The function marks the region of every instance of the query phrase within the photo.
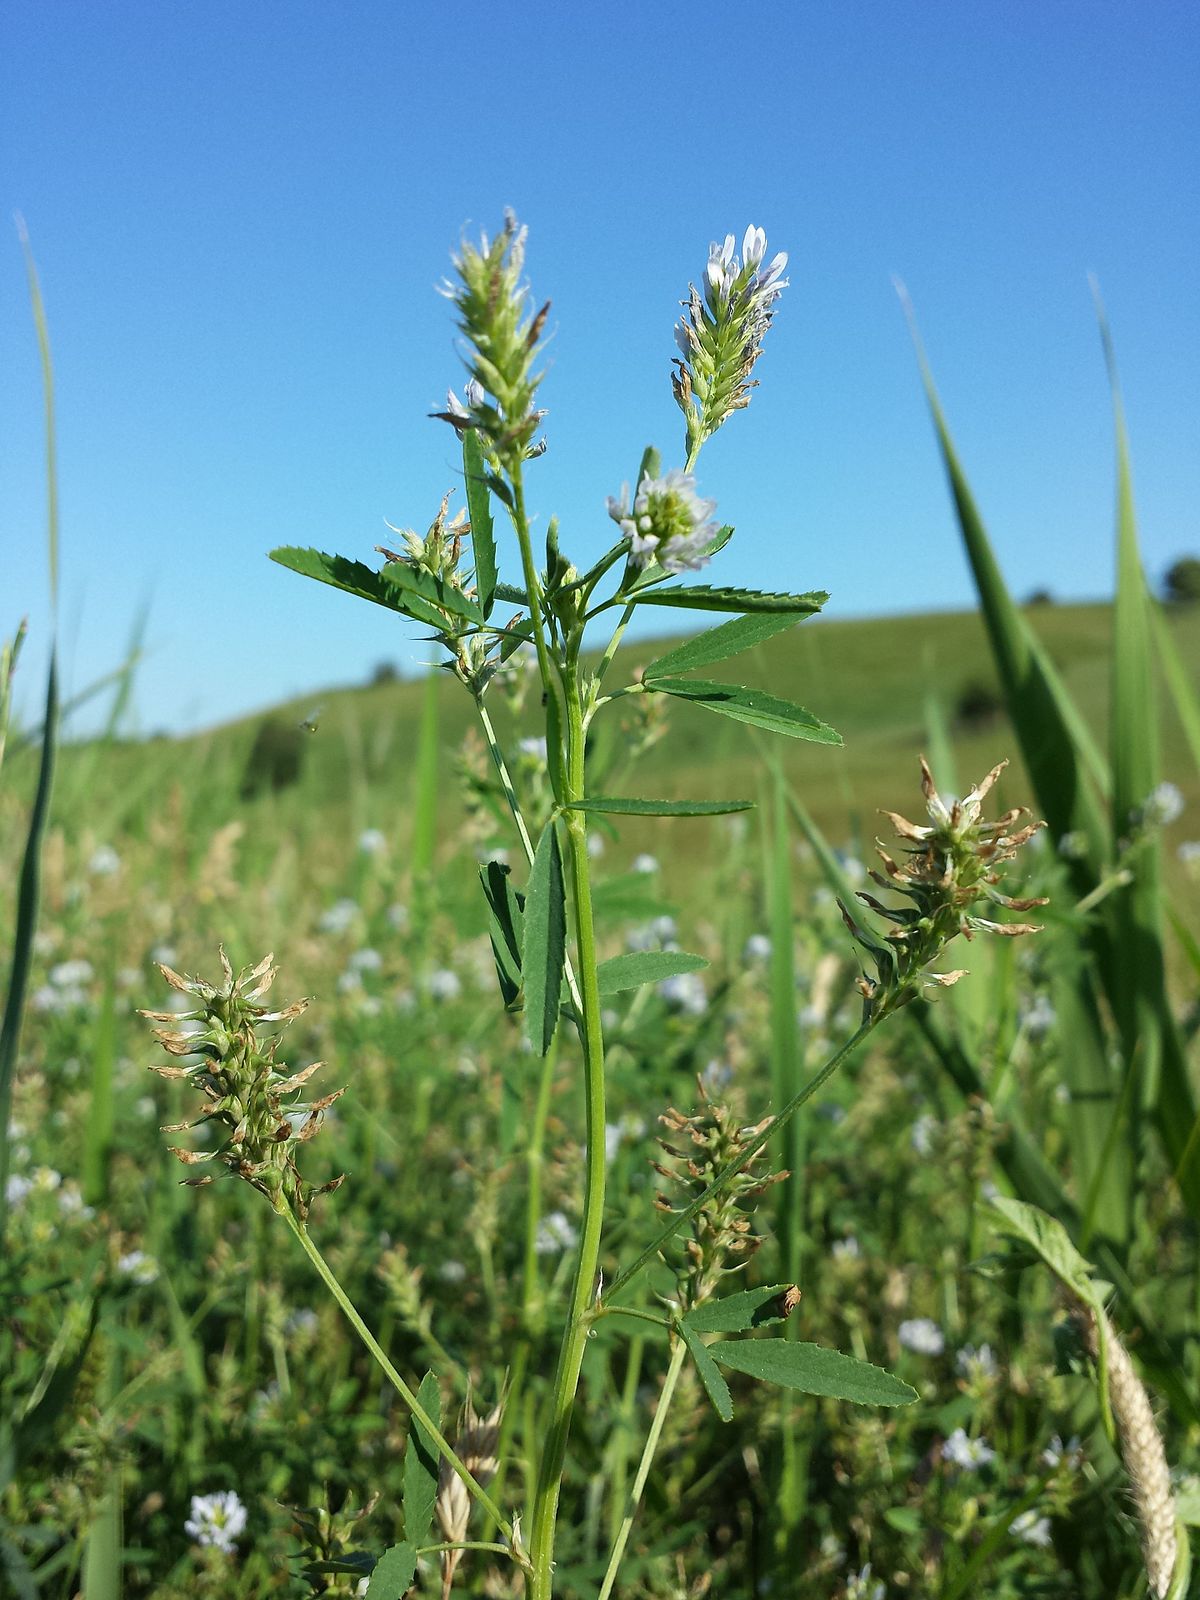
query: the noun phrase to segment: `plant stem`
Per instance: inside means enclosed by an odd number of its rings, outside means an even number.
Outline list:
[[[542,1296],[538,1268],[536,1242],[541,1213],[541,1183],[546,1128],[557,1060],[557,1036],[543,1058],[533,1120],[526,1156],[527,1178],[526,1231],[522,1315],[527,1336],[540,1332],[542,1319]]]
[[[506,1551],[523,1566],[527,1564],[513,1538],[512,1528],[492,1499],[463,1463],[413,1391],[400,1375],[372,1334],[305,1228],[286,1207],[281,1213],[321,1278],[377,1363],[428,1435],[437,1450],[507,1541]]]
[[[533,1568],[529,1600],[549,1600],[552,1590],[555,1522],[572,1416],[591,1317],[600,1252],[606,1167],[604,1061],[585,814],[568,811],[564,818],[572,867],[575,931],[582,1004],[577,1014],[584,1061],[586,1117],[585,1190],[580,1242],[567,1323],[565,1327],[552,1390],[550,1420],[540,1465],[533,1510],[530,1550]],[[585,792],[585,738],[576,662],[567,662],[563,683],[567,705],[567,800],[581,798]]]
[[[686,1348],[681,1338],[677,1338],[659,1400],[627,1502],[625,1512],[609,1561],[597,1600],[607,1600],[611,1593],[658,1444],[686,1355]]]

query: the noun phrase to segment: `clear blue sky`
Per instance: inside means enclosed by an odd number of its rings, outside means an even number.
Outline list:
[[[142,729],[194,727],[328,684],[360,680],[384,657],[414,671],[430,655],[397,620],[267,563],[273,544],[311,544],[367,559],[391,523],[425,526],[456,473],[453,434],[424,415],[460,377],[448,305],[432,291],[461,232],[494,227],[509,204],[530,227],[528,267],[536,295],[553,299],[546,458],[531,470],[533,508],[562,514],[564,548],[586,559],[611,540],[603,505],[652,441],[674,458],[682,432],[667,382],[677,301],[703,266],[709,240],[758,222],[792,263],[754,401],[704,451],[700,484],[739,533],[712,576],[831,591],[830,616],[970,605],[972,596],[891,276],[907,281],[961,449],[1013,588],[1081,598],[1110,591],[1112,478],[1108,403],[1086,272],[1100,276],[1124,378],[1145,555],[1152,574],[1200,543],[1200,13],[1193,4],[1014,1],[757,5],[281,3],[8,0],[0,36],[0,630],[28,611],[33,635],[22,704],[33,709],[47,627],[40,389],[20,253],[7,213],[25,214],[41,271],[57,370],[62,502],[62,648],[70,686],[77,690],[119,661],[139,608],[150,614],[136,709]]]

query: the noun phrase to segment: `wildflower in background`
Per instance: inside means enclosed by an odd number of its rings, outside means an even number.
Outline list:
[[[708,998],[704,985],[698,974],[693,971],[673,975],[661,981],[657,987],[660,997],[670,1005],[687,1015],[696,1016],[701,1015],[707,1010]]]
[[[372,948],[362,948],[352,953],[348,961],[348,968],[354,972],[363,973],[376,973],[383,969],[383,959],[380,953]]]
[[[408,909],[405,905],[397,903],[389,907],[386,916],[389,927],[396,931],[404,931],[409,927],[410,918]]]
[[[743,958],[747,963],[758,962],[764,962],[770,958],[772,947],[770,936],[760,933],[756,933],[749,936],[744,947]]]
[[[1083,1460],[1080,1437],[1073,1435],[1065,1445],[1060,1435],[1054,1434],[1041,1456],[1042,1463],[1050,1468],[1055,1469],[1065,1465],[1069,1470],[1076,1471],[1081,1465]]]
[[[117,1272],[135,1283],[144,1286],[155,1282],[159,1276],[159,1266],[155,1258],[140,1250],[134,1250],[120,1255],[116,1264]]]
[[[931,1113],[923,1113],[913,1124],[910,1130],[910,1143],[913,1150],[922,1157],[928,1156],[933,1148],[935,1135],[939,1125],[936,1118]]]
[[[368,856],[376,856],[381,854],[385,851],[387,843],[386,835],[378,828],[367,828],[359,835],[358,846],[359,852]]]
[[[1140,822],[1144,828],[1165,827],[1177,820],[1184,810],[1184,801],[1182,793],[1174,783],[1163,782],[1156,787],[1137,810],[1134,820]]]
[[[905,1348],[915,1353],[929,1356],[939,1356],[944,1352],[945,1340],[942,1331],[930,1318],[905,1319],[899,1324],[898,1335],[900,1344]]]
[[[977,1348],[970,1345],[963,1346],[956,1354],[955,1366],[957,1373],[969,1382],[977,1382],[995,1377],[999,1369],[995,1356],[990,1346],[986,1342]]]
[[[284,1332],[293,1337],[311,1337],[316,1333],[319,1323],[318,1313],[310,1307],[301,1307],[290,1312],[284,1322]]]
[[[586,845],[589,858],[594,860],[602,858],[606,848],[605,841],[602,835],[595,833],[588,833]]]
[[[631,562],[642,569],[655,561],[667,573],[701,569],[711,559],[711,546],[719,530],[712,518],[717,502],[700,498],[696,493],[694,476],[675,467],[659,478],[643,477],[630,508],[628,483],[623,485],[620,497],[608,497],[608,512],[629,541]]]
[[[639,873],[649,875],[656,873],[660,870],[658,860],[650,854],[643,853],[637,856],[632,865],[632,871]]]
[[[737,410],[748,406],[755,383],[751,376],[781,293],[788,281],[782,276],[787,263],[787,254],[779,253],[765,266],[766,240],[765,231],[752,225],[745,231],[739,260],[734,234],[710,246],[702,292],[693,284],[683,305],[685,315],[675,326],[675,341],[680,354],[673,362],[672,389],[685,418],[687,455],[690,462],[702,444]]]
[[[1186,866],[1190,867],[1200,864],[1200,841],[1194,840],[1188,840],[1179,844],[1176,854],[1180,862]]]
[[[578,1232],[563,1211],[557,1210],[550,1213],[538,1223],[535,1239],[535,1250],[538,1255],[554,1254],[566,1249],[574,1249],[578,1241]]]
[[[885,1600],[885,1586],[883,1582],[872,1577],[872,1564],[868,1562],[855,1574],[851,1575],[846,1584],[845,1593],[846,1600]]]
[[[438,1266],[438,1275],[441,1280],[447,1283],[456,1285],[465,1282],[467,1275],[467,1269],[463,1263],[455,1259],[447,1259]]]
[[[962,1427],[955,1430],[942,1445],[942,1457],[961,1469],[967,1471],[973,1471],[988,1465],[996,1459],[996,1452],[988,1446],[984,1438],[969,1438]]]
[[[350,898],[344,897],[336,902],[321,915],[318,924],[318,930],[325,933],[338,934],[346,933],[359,915],[360,909],[357,902]]]
[[[1039,1548],[1048,1548],[1052,1542],[1050,1518],[1046,1516],[1039,1516],[1034,1509],[1029,1509],[1016,1517],[1010,1525],[1012,1532],[1024,1542]]]
[[[461,980],[452,970],[440,968],[430,972],[427,986],[430,997],[438,1001],[451,1001],[459,997],[462,987]]]
[[[545,736],[538,737],[532,736],[519,739],[519,749],[521,754],[544,765],[548,758],[547,740]]]
[[[831,1256],[838,1261],[850,1261],[858,1259],[861,1254],[861,1249],[858,1239],[852,1235],[833,1241],[831,1247]]]
[[[121,865],[120,857],[112,846],[103,843],[94,851],[88,862],[88,872],[94,876],[112,876],[119,872]]]
[[[17,1174],[12,1174],[7,1178],[5,1187],[6,1205],[11,1209],[15,1209],[23,1204],[33,1188],[32,1178]]]
[[[1058,844],[1058,853],[1064,860],[1083,860],[1088,854],[1088,843],[1086,834],[1079,830],[1073,830],[1060,837]]]
[[[1053,1029],[1057,1021],[1057,1013],[1048,996],[1039,992],[1033,999],[1022,1006],[1020,1012],[1020,1021],[1026,1032],[1035,1037],[1041,1037]]]
[[[199,1545],[216,1548],[227,1554],[234,1552],[236,1540],[246,1528],[247,1512],[236,1493],[232,1490],[191,1497],[191,1515],[184,1523],[185,1532]]]

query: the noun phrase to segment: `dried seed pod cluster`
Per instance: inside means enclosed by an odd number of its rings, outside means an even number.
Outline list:
[[[306,1104],[295,1097],[323,1063],[317,1062],[294,1074],[276,1067],[275,1056],[283,1028],[307,1008],[307,999],[276,1009],[260,1003],[278,974],[271,955],[235,976],[223,949],[219,952],[225,981],[219,986],[180,974],[161,964],[159,970],[173,989],[192,998],[196,1005],[184,1011],[142,1011],[150,1021],[173,1026],[154,1028],[155,1036],[169,1054],[188,1063],[150,1068],[163,1077],[187,1081],[204,1095],[207,1105],[193,1120],[164,1127],[164,1132],[179,1132],[208,1122],[217,1123],[228,1132],[223,1144],[211,1151],[173,1150],[188,1167],[215,1160],[267,1196],[277,1211],[291,1211],[299,1222],[305,1223],[313,1197],[340,1186],[342,1176],[315,1188],[301,1179],[295,1163],[296,1150],[318,1132],[325,1110],[345,1091],[340,1089]],[[198,1187],[214,1181],[207,1176],[186,1181]]]
[[[679,1272],[680,1309],[688,1310],[714,1295],[724,1276],[741,1269],[761,1245],[761,1236],[752,1231],[751,1215],[765,1190],[789,1175],[762,1171],[765,1152],[760,1152],[692,1219],[685,1260]],[[673,1168],[654,1162],[655,1170],[681,1191],[685,1208],[709,1187],[716,1175],[737,1160],[770,1123],[770,1118],[750,1127],[741,1122],[730,1106],[711,1102],[702,1081],[697,1080],[703,1109],[689,1117],[672,1108],[658,1119],[683,1145],[660,1139],[658,1144],[677,1163]],[[655,1202],[658,1209],[669,1213],[677,1209],[660,1193]]]
[[[1004,923],[976,914],[980,900],[1021,912],[1048,903],[1042,898],[1010,898],[999,891],[999,870],[1045,823],[1038,821],[1016,826],[1028,811],[1014,807],[989,824],[981,820],[982,803],[1008,763],[1001,762],[961,800],[940,797],[928,764],[921,757],[922,787],[931,824],[918,826],[897,813],[884,812],[903,841],[906,860],[899,865],[878,840],[876,849],[885,870],[869,874],[877,885],[905,896],[911,905],[886,906],[870,893],[860,892],[859,899],[894,925],[881,940],[860,926],[844,904],[841,913],[858,943],[871,954],[878,973],[874,979],[864,975],[859,984],[868,1017],[879,1018],[912,1001],[929,985],[948,987],[965,975],[965,968],[940,974],[928,970],[959,933],[969,939],[979,930],[1010,937],[1041,931],[1037,925],[1023,922]]]

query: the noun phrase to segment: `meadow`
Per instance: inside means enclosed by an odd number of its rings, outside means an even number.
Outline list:
[[[1158,607],[1142,577],[1118,410],[1118,591],[1114,605],[1014,604],[929,391],[981,611],[853,622],[804,621],[798,598],[727,590],[744,719],[719,715],[656,661],[701,666],[716,631],[624,646],[626,701],[563,747],[597,776],[586,795],[654,794],[660,815],[582,808],[572,769],[557,773],[538,666],[519,650],[489,680],[492,750],[451,674],[337,690],[190,739],[101,737],[60,746],[52,800],[43,806],[50,738],[11,729],[0,784],[0,926],[17,930],[0,1076],[6,1076],[4,1316],[0,1322],[0,1579],[20,1599],[433,1594],[884,1600],[884,1596],[1185,1596],[1189,1529],[1200,1517],[1199,1150],[1194,1063],[1200,969],[1200,609]],[[989,834],[985,820],[1021,805],[1049,826],[1027,839],[1003,886],[1041,931],[1009,939],[944,912],[941,879],[917,880],[919,962],[863,902],[877,834],[897,853],[884,809],[929,822],[939,857],[967,903],[1021,824]],[[304,1166],[245,1165],[250,1111],[225,1143],[211,1122],[181,1132],[238,1039],[261,1067],[282,1024],[281,1069],[321,1061],[311,1114],[279,1099],[272,1140]],[[482,588],[411,586],[404,592],[439,608],[448,650],[488,617]],[[810,708],[845,744],[763,739],[764,692]],[[569,618],[572,586],[553,549],[524,589]],[[588,1133],[580,1064],[593,1095],[591,1029],[603,1029],[603,1117]],[[196,1189],[167,1146],[226,1159],[221,1181]],[[556,955],[554,881],[560,835],[573,849]],[[470,484],[473,437],[504,439],[478,401],[463,442]],[[279,971],[267,1004],[245,972],[273,951]],[[183,1030],[165,1059],[141,1010]],[[1008,757],[980,817],[970,786]],[[536,840],[527,898],[515,813]],[[569,913],[583,999],[562,950]],[[436,522],[419,560],[450,548]],[[920,786],[924,752],[946,803]],[[27,862],[42,864],[35,926]],[[621,595],[645,581],[630,561]]]

